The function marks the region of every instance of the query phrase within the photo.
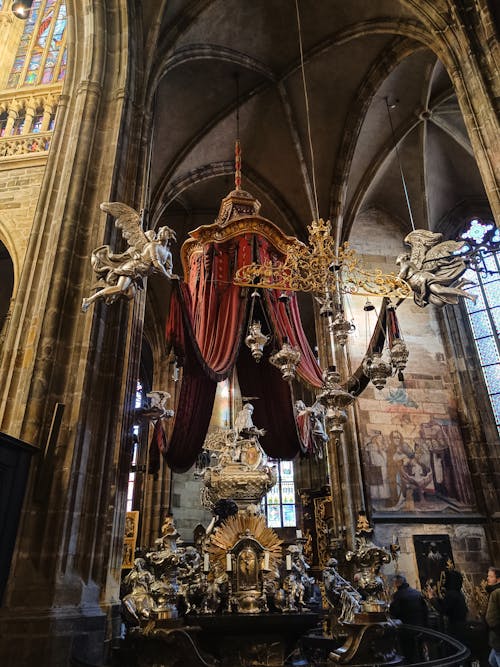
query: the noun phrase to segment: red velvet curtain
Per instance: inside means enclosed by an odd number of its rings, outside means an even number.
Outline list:
[[[269,363],[266,354],[259,365],[252,359],[249,350],[241,343],[246,331],[249,290],[232,284],[237,269],[252,262],[279,261],[282,257],[265,238],[252,234],[245,234],[223,243],[207,243],[202,252],[192,255],[187,283],[175,282],[167,326],[167,344],[172,347],[183,370],[182,384],[171,438],[164,456],[172,470],[182,473],[192,466],[202,448],[212,413],[217,383],[228,377],[238,359],[238,376],[243,395],[260,397],[254,404],[254,422],[267,432],[260,442],[268,455],[284,459],[293,458],[301,449],[294,416],[290,386],[282,380],[280,372]],[[300,348],[301,358],[298,370],[299,377],[313,387],[321,387],[321,372],[302,328],[296,296],[291,292],[287,303],[279,302],[277,290],[264,290],[264,305],[279,343],[287,336],[291,345]],[[384,343],[385,332],[385,301],[369,348],[375,349]],[[358,395],[369,382],[360,367],[347,383],[347,389]]]
[[[184,472],[192,466],[202,448],[212,413],[217,383],[228,377],[234,366],[245,328],[247,301],[242,294],[242,289],[233,284],[234,272],[241,266],[250,262],[250,240],[246,235],[219,245],[214,243],[208,244],[203,253],[194,257],[190,267],[189,284],[179,282],[174,287],[166,333],[167,345],[172,346],[179,362],[183,367],[182,383],[172,433],[165,457],[171,469],[177,472]]]

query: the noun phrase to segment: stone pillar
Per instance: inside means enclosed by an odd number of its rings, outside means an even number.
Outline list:
[[[126,96],[129,50],[126,2],[119,0],[89,5],[77,0],[71,6],[78,41],[72,45],[75,59],[66,95],[61,98],[58,126],[55,132],[12,315],[0,359],[0,429],[38,447],[39,451],[28,485],[9,580],[0,613],[0,663],[60,667],[68,665],[71,654],[82,663],[104,664],[106,648],[119,630],[119,588],[130,444],[128,439],[138,361],[134,341],[141,338],[143,314],[139,305],[123,301],[109,307],[99,303],[85,316],[79,307],[95,280],[89,261],[91,250],[107,241],[117,250],[121,235],[99,210],[99,203],[112,197],[139,207],[143,184],[139,167],[146,161],[137,139],[143,130],[140,109],[132,93]],[[65,406],[59,428],[50,425],[56,406]],[[115,166],[118,162],[121,166],[115,183]]]
[[[43,115],[40,132],[45,132],[49,130],[50,122],[54,107],[54,104],[52,96],[49,96],[45,101],[43,108]]]
[[[5,127],[5,131],[4,136],[12,136],[13,127],[14,123],[17,118],[18,114],[18,110],[14,106],[14,100],[8,110],[8,119]]]
[[[24,134],[29,134],[32,130],[33,123],[33,119],[35,114],[36,106],[36,102],[32,96],[26,104],[25,119],[21,134],[26,135]]]

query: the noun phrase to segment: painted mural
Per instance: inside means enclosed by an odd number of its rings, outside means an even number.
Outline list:
[[[401,388],[400,392],[406,396],[406,400],[394,401],[394,390],[381,402],[384,407],[384,413],[379,412],[376,426],[369,421],[371,415],[367,414],[368,420],[364,420],[365,431],[363,435],[362,452],[367,490],[373,509],[378,512],[461,512],[474,509],[470,475],[464,453],[462,440],[457,424],[449,416],[427,412]]]
[[[376,514],[416,515],[422,513],[450,516],[476,510],[473,489],[458,418],[458,406],[452,374],[453,362],[443,344],[437,309],[417,307],[411,299],[399,305],[397,311],[400,329],[409,349],[409,358],[402,383],[395,377],[389,378],[385,387],[379,391],[370,383],[356,402],[359,447],[362,459],[367,500]],[[385,274],[394,269],[397,246],[403,239],[394,222],[380,213],[374,218],[372,211],[358,228],[359,241],[363,246],[365,265],[379,267]],[[349,352],[353,369],[362,362],[374,327],[381,302],[374,299],[375,311],[365,311],[365,298],[353,295],[349,300],[349,309],[358,330],[351,338]],[[377,235],[366,233],[369,220],[377,224]],[[352,247],[356,247],[356,237],[350,240]]]

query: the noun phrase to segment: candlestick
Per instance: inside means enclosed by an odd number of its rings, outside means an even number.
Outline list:
[[[286,557],[286,568],[289,572],[292,568],[292,563],[291,554],[287,554]]]
[[[209,572],[210,566],[210,562],[209,555],[210,554],[206,553],[204,555],[204,561],[203,568],[204,572]]]
[[[226,554],[226,570],[227,572],[231,572],[232,570],[232,558],[230,553]]]
[[[297,529],[296,534],[296,538],[298,539],[302,539],[302,531],[299,529]]]
[[[270,555],[269,551],[265,551],[264,553],[263,566],[263,570],[267,571],[268,570],[270,569]]]

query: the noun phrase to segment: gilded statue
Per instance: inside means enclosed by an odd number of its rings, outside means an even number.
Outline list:
[[[178,278],[172,272],[173,264],[169,243],[171,239],[175,239],[175,232],[167,226],[162,227],[156,232],[152,230],[143,231],[141,215],[134,209],[120,202],[101,203],[100,208],[116,218],[115,225],[121,232],[129,247],[125,252],[118,254],[112,252],[109,245],[100,246],[91,253],[91,266],[104,286],[92,295],[82,300],[82,311],[86,312],[94,301],[102,299],[109,305],[121,297],[133,299],[138,289],[142,288],[143,278],[155,273],[160,274],[169,279]]]
[[[414,230],[408,234],[404,240],[405,244],[411,245],[411,252],[400,254],[395,262],[401,267],[398,277],[406,281],[413,291],[415,304],[423,308],[430,303],[441,307],[447,304],[456,305],[460,296],[475,301],[477,297],[461,288],[474,283],[461,277],[468,268],[468,264],[464,256],[455,254],[466,245],[466,241],[442,240],[444,235],[426,230]]]

